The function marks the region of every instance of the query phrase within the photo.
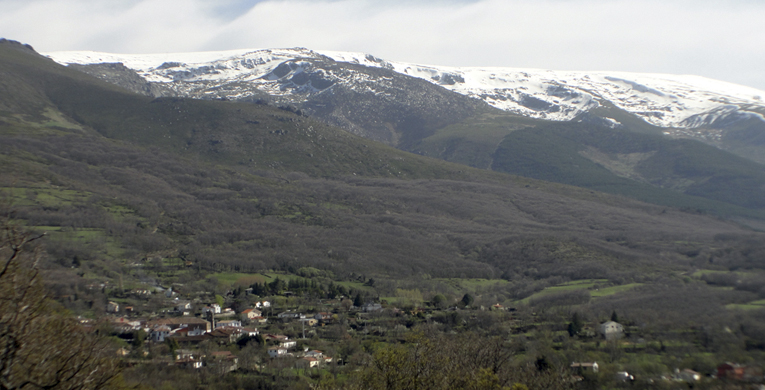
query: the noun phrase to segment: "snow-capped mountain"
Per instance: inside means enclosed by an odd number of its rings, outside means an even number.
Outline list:
[[[465,68],[430,66],[386,61],[364,53],[320,51],[297,48],[291,49],[242,50],[215,52],[137,55],[126,55],[90,52],[62,52],[46,53],[49,57],[62,64],[87,64],[120,62],[137,72],[149,82],[169,83],[176,82],[213,82],[220,85],[235,83],[254,83],[272,94],[284,94],[289,92],[276,86],[279,73],[271,74],[281,63],[289,60],[330,58],[336,61],[390,69],[403,74],[424,79],[459,93],[484,100],[492,106],[522,115],[551,120],[570,120],[580,113],[598,106],[601,101],[606,100],[656,126],[693,128],[710,119],[708,115],[725,115],[735,106],[741,110],[762,117],[760,113],[747,111],[752,108],[765,106],[765,91],[697,76],[611,72],[573,72],[531,69],[499,68]],[[233,88],[229,98],[240,98],[246,96],[246,88],[239,89]],[[295,74],[306,72],[298,62],[297,67],[289,70]],[[321,86],[312,86],[312,92],[322,91]]]
[[[665,135],[698,138],[711,143],[718,143],[725,135],[724,127],[732,123],[754,120],[765,124],[765,91],[697,76],[611,72],[583,72],[504,68],[467,68],[430,66],[388,61],[363,53],[316,51],[300,48],[169,54],[129,55],[89,52],[55,52],[46,54],[57,62],[64,64],[122,63],[153,85],[161,87],[163,94],[207,98],[224,98],[234,100],[255,100],[268,96],[278,103],[307,104],[326,93],[342,86],[353,93],[390,99],[399,98],[397,91],[401,90],[390,73],[374,73],[371,69],[378,69],[418,78],[462,95],[481,100],[498,109],[532,118],[557,121],[569,121],[602,107],[615,107],[633,115],[652,125],[665,128]],[[615,127],[620,125],[619,120],[600,114],[603,121]],[[342,126],[345,114],[334,111],[331,116]],[[395,144],[395,139],[377,134],[377,139]]]
[[[675,207],[687,207],[688,203],[678,193],[701,198],[698,210],[730,206],[758,209],[765,207],[763,191],[765,180],[765,107],[762,91],[698,77],[607,72],[572,72],[499,68],[453,68],[391,62],[366,54],[308,50],[300,48],[202,53],[147,55],[119,55],[89,52],[48,54],[53,60],[156,99],[131,95],[87,77],[78,78],[94,88],[108,90],[148,112],[165,105],[182,116],[182,106],[210,107],[211,113],[254,111],[264,113],[261,119],[232,120],[208,129],[204,139],[196,135],[196,122],[137,116],[119,123],[119,136],[138,133],[153,137],[165,131],[161,125],[175,123],[179,145],[189,145],[218,153],[226,152],[217,146],[238,144],[229,134],[234,128],[264,146],[260,149],[271,154],[268,135],[310,134],[307,116],[406,151],[469,166],[612,193]],[[355,163],[384,163],[384,158],[366,162],[372,144],[324,126],[347,140],[332,152],[336,156],[354,156]],[[82,116],[77,109],[67,109],[61,113],[73,118]],[[176,97],[224,100],[231,102],[200,102]],[[94,131],[110,131],[95,120],[92,125]],[[319,137],[310,141],[316,148],[325,148]],[[99,110],[89,99],[82,109]],[[48,67],[72,75],[51,62]],[[673,138],[696,138],[720,149],[693,140]],[[384,154],[392,150],[374,144]],[[259,133],[266,121],[268,133]],[[272,107],[253,107],[263,103]]]

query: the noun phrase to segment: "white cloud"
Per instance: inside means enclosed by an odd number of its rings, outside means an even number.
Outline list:
[[[7,38],[24,41],[42,51],[65,50],[93,50],[117,52],[160,52],[303,46],[316,49],[363,51],[394,60],[457,66],[480,65],[546,68],[568,70],[615,70],[696,74],[746,84],[765,90],[765,77],[760,72],[765,59],[765,30],[759,27],[765,18],[765,2],[740,0],[724,1],[702,0],[496,0],[457,1],[289,0],[234,0],[216,1],[190,0],[120,0],[107,2],[92,0],[0,0],[2,34]]]

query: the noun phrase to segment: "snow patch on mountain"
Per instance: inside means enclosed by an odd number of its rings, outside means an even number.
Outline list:
[[[62,52],[46,53],[51,59],[63,64],[87,64],[120,61],[150,82],[173,84],[172,90],[194,96],[240,98],[254,95],[257,89],[276,96],[320,93],[338,82],[348,83],[356,90],[371,93],[385,93],[383,88],[374,83],[385,83],[380,79],[374,79],[360,71],[317,69],[309,60],[336,61],[392,70],[402,74],[423,79],[458,93],[480,99],[497,108],[517,114],[546,120],[567,121],[608,102],[656,126],[692,129],[732,116],[741,115],[763,118],[761,114],[750,111],[747,107],[765,107],[765,91],[697,76],[616,72],[559,71],[535,69],[430,66],[384,60],[365,53],[314,51],[303,48],[287,49],[241,50],[216,52],[127,55],[90,52]]]
[[[572,119],[582,113],[599,106],[601,101],[608,101],[654,125],[662,127],[685,127],[703,125],[703,121],[685,121],[690,117],[718,109],[722,106],[765,105],[765,92],[752,88],[697,76],[660,74],[648,74],[621,72],[585,72],[532,69],[429,66],[367,59],[368,55],[361,53],[327,52],[320,53],[339,61],[391,68],[398,72],[427,80],[459,93],[481,99],[495,107],[518,114],[542,119],[563,121]],[[710,115],[707,120],[714,120]]]

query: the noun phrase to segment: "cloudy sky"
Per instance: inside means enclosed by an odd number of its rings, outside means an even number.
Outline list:
[[[155,53],[301,46],[313,49],[367,52],[389,60],[451,66],[494,66],[564,70],[608,70],[699,75],[737,83],[765,90],[765,3],[761,0],[349,0],[0,0],[0,36],[30,44],[41,52],[68,50],[89,50],[119,53]]]

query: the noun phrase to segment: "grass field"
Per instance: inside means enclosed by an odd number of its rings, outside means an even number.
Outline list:
[[[607,279],[588,279],[584,280],[579,280],[570,282],[555,286],[545,288],[545,289],[521,300],[518,302],[526,304],[535,299],[546,296],[570,291],[583,290],[589,290],[592,298],[598,298],[615,294],[629,290],[642,285],[642,283],[636,283],[600,288],[595,288],[596,285],[607,282]]]
[[[758,310],[765,309],[765,298],[760,300],[754,301],[743,304],[731,304],[725,306],[729,309],[740,310]]]
[[[692,277],[700,278],[705,275],[720,274],[734,274],[740,277],[753,276],[761,274],[760,270],[735,271],[719,270],[699,270],[691,274]]]
[[[501,279],[483,279],[479,278],[473,279],[445,278],[438,278],[430,280],[443,283],[454,289],[456,293],[465,293],[465,292],[473,294],[480,289],[500,285],[505,285],[511,283]]]
[[[123,255],[124,251],[119,241],[114,238],[109,236],[103,229],[91,228],[81,228],[73,229],[68,227],[52,226],[31,226],[31,228],[40,233],[45,233],[49,240],[75,242],[85,245],[94,245],[103,249],[105,257],[116,259]]]
[[[644,285],[642,283],[632,283],[628,284],[597,289],[591,291],[591,297],[595,298],[607,296],[612,295],[629,290],[636,287]]]
[[[37,205],[45,207],[65,206],[69,206],[73,204],[86,202],[92,194],[88,192],[51,188],[36,188],[14,187],[0,187],[0,192],[8,196],[13,204],[20,205]]]
[[[343,286],[347,289],[351,289],[351,288],[363,291],[373,292],[375,291],[374,287],[368,286],[360,282],[348,281],[343,281],[339,282],[335,282],[335,284]]]
[[[256,282],[263,283],[263,282],[268,283],[274,280],[277,275],[272,275],[261,273],[245,273],[225,272],[220,273],[216,273],[209,275],[215,278],[221,283],[231,286],[246,281],[252,280],[251,284]],[[278,275],[281,279],[288,280],[292,278],[290,275]]]

